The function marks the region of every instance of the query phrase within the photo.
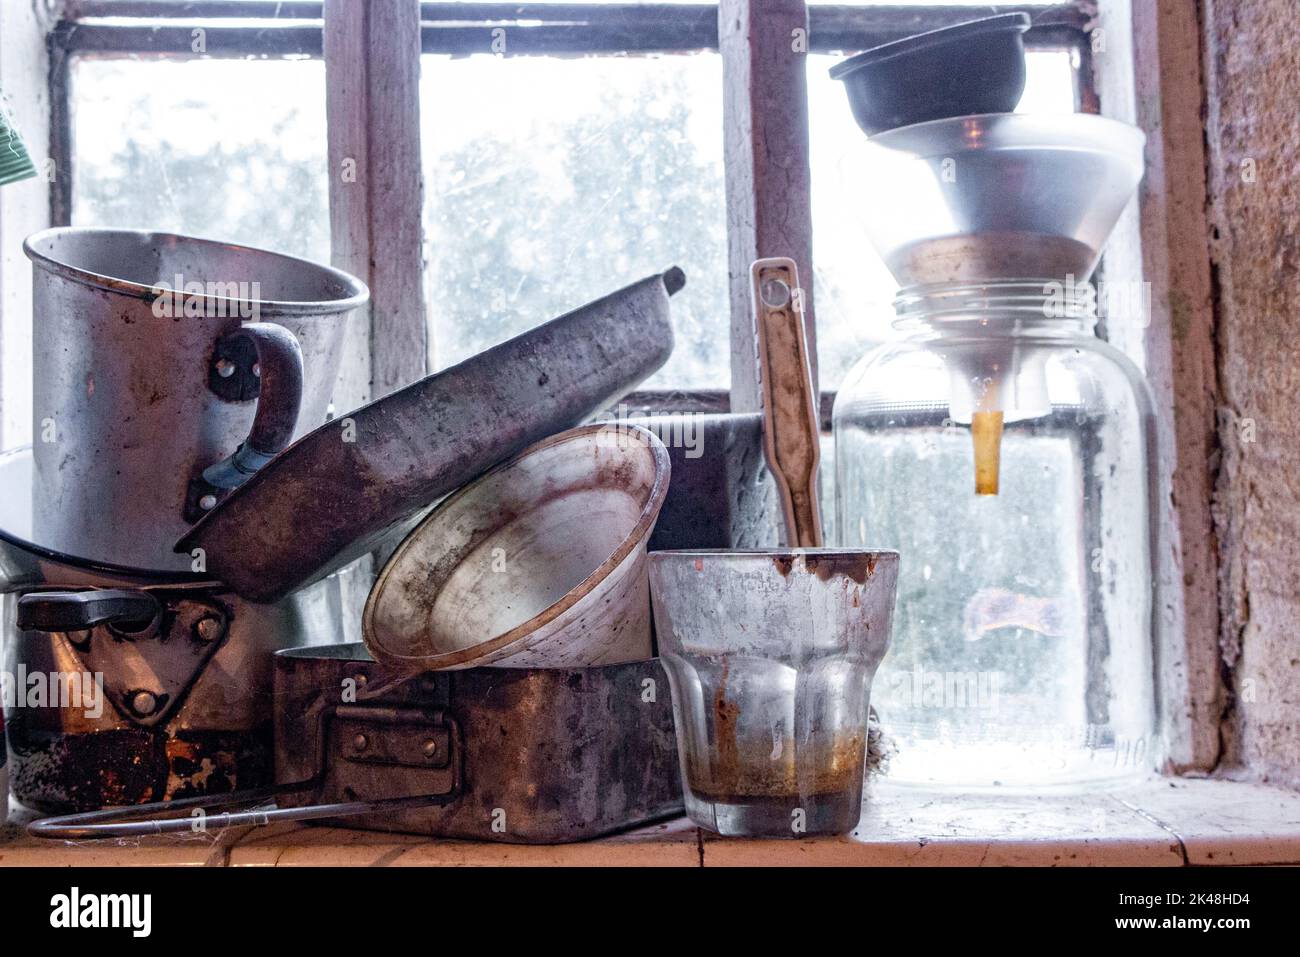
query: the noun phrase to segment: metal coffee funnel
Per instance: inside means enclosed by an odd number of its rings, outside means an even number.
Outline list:
[[[846,178],[861,191],[856,198],[872,243],[901,287],[938,283],[1025,279],[1087,280],[1098,263],[1104,244],[1142,176],[1145,135],[1139,129],[1090,114],[1042,115],[1002,113],[941,119],[899,128],[869,138],[850,161],[860,165],[860,175]]]
[[[941,356],[952,380],[951,413],[955,421],[971,425],[977,495],[997,495],[1003,424],[1046,414],[1046,379],[1034,348],[1024,349],[989,325],[1000,317],[1041,311],[1048,281],[1082,285],[1094,271],[1108,237],[1142,176],[1145,135],[1136,128],[1091,114],[1045,115],[1001,113],[940,119],[891,130],[867,139],[860,159],[863,175],[855,178],[868,235],[903,291],[900,303],[913,293],[937,307],[944,318],[931,348]],[[941,302],[947,297],[958,303],[951,310]]]

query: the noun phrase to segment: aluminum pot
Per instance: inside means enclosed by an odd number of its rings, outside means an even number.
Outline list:
[[[346,320],[369,297],[365,284],[338,270],[272,252],[176,235],[113,229],[55,228],[29,236],[23,247],[33,264],[35,497],[33,539],[51,549],[98,561],[155,569],[190,570],[191,557],[173,554],[172,545],[197,519],[295,437],[324,423],[337,376]]]
[[[151,571],[88,561],[31,544],[26,535],[33,461],[26,447],[0,455],[0,590],[4,647],[5,715],[11,787],[19,801],[45,811],[77,811],[265,786],[273,780],[273,652],[280,649],[345,641],[340,577],[355,572],[346,569],[273,605],[250,603],[200,575]],[[19,613],[34,627],[18,628]]]

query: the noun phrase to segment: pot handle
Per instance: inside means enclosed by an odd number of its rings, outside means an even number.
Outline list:
[[[221,337],[214,354],[209,376],[210,389],[233,402],[257,397],[257,408],[249,435],[233,454],[203,470],[203,480],[218,490],[237,488],[291,441],[297,422],[301,404],[304,375],[302,353],[297,338],[284,326],[268,322],[251,322]]]
[[[17,606],[17,627],[22,630],[35,630],[45,632],[68,632],[85,631],[104,623],[116,625],[119,629],[132,632],[144,630],[157,620],[163,609],[159,600],[148,592],[131,589],[94,589],[81,591],[33,592],[20,597]]]

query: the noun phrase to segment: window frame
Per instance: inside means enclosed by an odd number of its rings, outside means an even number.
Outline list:
[[[312,0],[72,0],[49,36],[51,125],[50,154],[60,174],[50,190],[50,220],[53,225],[69,225],[76,174],[69,99],[71,60],[79,55],[175,58],[321,58],[324,54],[324,19],[327,2]],[[419,53],[457,56],[498,52],[505,56],[575,56],[722,53],[718,28],[719,4],[677,4],[439,3],[420,3]],[[971,17],[971,8],[939,3],[923,6],[808,5],[808,53],[845,54]],[[1066,49],[1076,53],[1075,106],[1088,113],[1100,110],[1091,69],[1087,14],[1075,3],[998,4],[995,11],[1028,10],[1035,20],[1025,39],[1029,49]],[[643,390],[628,397],[627,406],[647,411],[722,412],[732,408],[731,392],[719,389]],[[822,425],[828,430],[834,391],[821,393]],[[205,51],[194,53],[195,29],[204,29]],[[493,47],[505,35],[504,51]],[[732,302],[733,315],[745,305]],[[371,349],[383,348],[371,337]]]
[[[1206,91],[1194,4],[1149,4],[1141,0],[1075,0],[1057,4],[1006,4],[977,10],[1030,10],[1036,19],[1027,43],[1078,50],[1076,97],[1080,111],[1107,114],[1137,125],[1148,134],[1147,174],[1134,214],[1125,217],[1114,240],[1121,277],[1146,277],[1154,288],[1148,326],[1121,332],[1122,344],[1143,362],[1154,393],[1162,437],[1157,497],[1167,538],[1159,573],[1161,720],[1170,739],[1170,771],[1210,770],[1220,758],[1226,696],[1219,656],[1218,570],[1212,509],[1216,443],[1213,368],[1214,293],[1204,206],[1205,145],[1200,112]],[[366,0],[232,2],[226,0],[66,0],[61,24],[43,23],[39,11],[18,19],[24,33],[40,29],[48,39],[49,87],[7,83],[6,90],[35,100],[50,95],[49,153],[59,174],[49,185],[51,222],[66,220],[73,171],[66,101],[68,60],[80,52],[186,55],[192,23],[199,18],[219,27],[227,17],[280,16],[268,26],[224,28],[209,56],[322,55],[325,8],[343,9]],[[490,52],[491,27],[528,19],[545,28],[523,39],[541,41],[541,49],[512,42],[504,55],[572,55],[606,52],[591,36],[612,44],[620,29],[603,11],[632,16],[633,5],[425,4],[419,6],[419,39],[407,49],[416,59],[429,42],[431,52]],[[847,52],[972,15],[973,8],[938,4],[926,8],[812,6],[807,9],[811,52]],[[692,23],[683,49],[717,49],[717,6],[637,5],[639,37],[661,36],[666,28],[646,11]],[[733,408],[732,394],[719,390],[637,392],[626,401],[632,409],[719,412]],[[15,214],[15,190],[0,196],[6,229],[27,228],[36,221],[27,205]],[[155,30],[137,21],[166,12],[181,18],[185,30]],[[725,8],[781,7],[781,0],[721,0]],[[0,285],[18,291],[18,265],[5,265]],[[504,18],[474,25],[448,23],[450,15]],[[828,425],[833,394],[822,394],[822,425]],[[113,24],[87,22],[111,13],[126,20]],[[17,330],[5,323],[6,355]],[[400,321],[424,325],[423,310]],[[373,4],[399,5],[417,0],[369,0]],[[310,22],[285,23],[289,16],[306,17]],[[1186,200],[1198,187],[1203,201]],[[385,340],[372,334],[370,347]]]

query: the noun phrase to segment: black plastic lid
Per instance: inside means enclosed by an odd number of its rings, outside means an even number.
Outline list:
[[[1022,12],[1014,12],[959,23],[888,42],[859,53],[835,65],[829,72],[832,79],[840,79],[865,66],[883,62],[899,55],[922,51],[936,45],[958,43],[971,37],[987,33],[1004,31],[1022,33],[1028,30],[1031,24],[1030,15]]]

